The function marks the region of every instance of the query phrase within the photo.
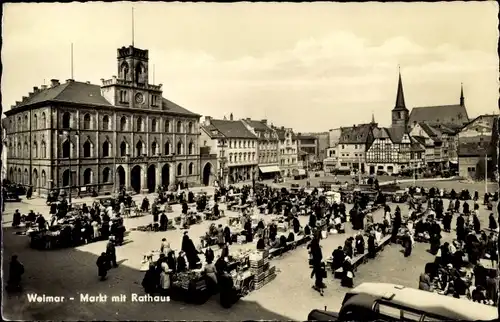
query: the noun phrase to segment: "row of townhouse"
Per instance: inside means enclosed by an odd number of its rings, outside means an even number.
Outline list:
[[[390,127],[379,127],[373,115],[370,123],[330,130],[330,146],[327,150],[327,157],[324,162],[325,170],[335,169],[355,171],[360,170],[365,173],[373,174],[382,172],[390,174],[397,174],[407,169],[417,169],[425,167],[444,168],[455,166],[459,163],[459,139],[461,131],[470,124],[465,104],[462,85],[459,104],[436,106],[414,107],[410,112],[406,107],[404,96],[401,74],[399,75],[395,106],[392,110],[392,123]]]
[[[232,112],[228,119],[214,119],[207,115],[201,127],[200,142],[201,147],[211,151],[206,153],[217,154],[217,177],[221,182],[228,184],[242,181],[273,178],[279,175],[286,176],[293,175],[301,171],[298,167],[298,150],[296,137],[292,129],[270,125],[266,120],[253,120],[249,118],[234,120]]]

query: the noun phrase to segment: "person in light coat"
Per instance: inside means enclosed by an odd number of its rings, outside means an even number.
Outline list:
[[[163,262],[161,265],[162,270],[160,274],[160,288],[161,292],[165,295],[168,295],[171,287],[171,285],[170,270],[166,262]]]

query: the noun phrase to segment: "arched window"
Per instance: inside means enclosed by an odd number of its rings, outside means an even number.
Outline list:
[[[170,150],[170,142],[168,141],[165,143],[164,150],[165,155],[170,155],[171,151]]]
[[[143,145],[141,141],[139,141],[136,145],[136,155],[138,156],[142,156],[143,154]]]
[[[182,142],[178,142],[177,147],[177,155],[182,155],[183,153],[183,147]]]
[[[106,140],[103,144],[103,152],[102,156],[105,157],[109,157],[110,155],[110,143],[107,141]]]
[[[38,127],[38,116],[35,114],[34,113],[33,120],[33,129],[37,129]]]
[[[18,158],[22,157],[22,148],[21,143],[18,143],[17,147],[16,156]]]
[[[102,179],[104,183],[106,183],[110,182],[110,170],[107,166],[103,171],[103,175]]]
[[[127,155],[128,153],[128,147],[127,143],[123,141],[120,145],[120,154],[122,157]]]
[[[192,163],[190,163],[188,167],[188,174],[191,175],[194,173],[194,164]]]
[[[47,127],[46,120],[46,116],[45,112],[42,112],[41,119],[41,128],[45,128]]]
[[[135,74],[136,80],[135,78],[136,83],[144,84],[146,80],[145,79],[145,68],[143,64],[139,62],[136,66],[135,70]]]
[[[123,62],[120,67],[120,76],[122,79],[127,80],[129,69],[129,67],[127,63],[125,62]]]
[[[63,173],[63,185],[64,187],[68,187],[70,184],[70,172],[69,170],[65,170]]]
[[[165,120],[164,125],[164,130],[165,132],[169,132],[171,131],[170,126],[170,122],[169,120]]]
[[[41,143],[41,148],[40,146],[41,151],[40,152],[41,158],[45,158],[47,157],[46,152],[46,144],[43,140]]]
[[[188,151],[190,152],[187,152],[191,155],[194,154],[194,146],[193,142],[190,142],[188,146]]]
[[[153,142],[151,146],[151,150],[152,156],[153,156],[157,155],[159,151],[158,150],[158,144],[155,142]]]
[[[88,185],[92,183],[92,170],[89,168],[88,168],[84,171],[83,178],[83,183],[84,185]]]
[[[193,133],[193,123],[191,122],[189,122],[188,127],[188,133]]]
[[[92,156],[92,143],[87,139],[85,143],[83,145],[83,156],[84,158],[88,158]]]
[[[38,158],[38,145],[36,141],[33,144],[33,156],[34,158]]]
[[[123,131],[127,131],[127,118],[126,116],[122,116],[120,120],[120,130]]]
[[[65,112],[63,115],[62,120],[62,128],[70,128],[71,126],[71,116],[69,112]]]
[[[182,163],[179,163],[177,167],[177,175],[180,176],[182,175]]]
[[[28,143],[26,141],[24,144],[24,158],[29,158],[30,156]]]
[[[182,131],[182,123],[183,122],[179,121],[177,123],[176,131],[177,133],[181,133]]]
[[[29,181],[29,174],[27,169],[24,170],[23,184],[27,185],[30,184]]]
[[[42,170],[41,175],[41,182],[40,186],[42,187],[46,187],[47,182],[46,181],[46,174],[44,170]]]
[[[138,131],[139,132],[143,130],[142,127],[143,129],[143,124],[142,126],[143,122],[142,117],[138,117],[136,121],[136,131]]]
[[[29,128],[29,124],[28,117],[26,114],[24,117],[24,122],[23,124],[26,128],[27,131]]]
[[[151,131],[153,132],[157,132],[157,123],[156,119],[152,119],[151,126]]]
[[[83,122],[83,126],[84,130],[89,130],[91,127],[91,118],[90,113],[89,115],[88,113],[84,115]]]
[[[22,173],[20,168],[18,168],[17,174],[17,178],[16,182],[18,183],[22,183]]]
[[[110,129],[109,124],[109,116],[105,115],[104,114],[102,124],[103,130],[108,130]]]

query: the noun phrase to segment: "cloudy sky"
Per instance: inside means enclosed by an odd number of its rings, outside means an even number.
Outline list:
[[[315,3],[241,3],[227,4],[135,3],[135,46],[150,50],[150,63],[155,65],[154,84],[162,83],[165,97],[197,113],[220,118],[232,112],[236,118],[268,119],[275,124],[293,127],[299,131],[320,131],[370,120],[373,112],[378,123],[389,124],[396,94],[398,63],[401,67],[407,107],[434,105],[458,104],[461,81],[464,85],[468,113],[472,116],[498,111],[498,6],[497,2],[411,3],[377,3],[347,4],[319,2]],[[2,62],[4,68],[2,78],[2,106],[7,109],[29,91],[53,78],[63,81],[70,78],[70,44],[74,42],[74,78],[79,81],[90,81],[96,84],[117,74],[116,48],[131,45],[131,3],[50,4],[9,4],[4,6]],[[154,79],[150,67],[150,82]]]

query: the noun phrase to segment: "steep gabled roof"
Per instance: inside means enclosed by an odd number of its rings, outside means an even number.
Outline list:
[[[377,127],[373,128],[373,133],[374,139],[381,138],[390,138],[390,137],[387,131],[387,128],[382,128]]]
[[[256,131],[258,131],[263,132],[272,130],[272,129],[261,121],[253,120],[247,120],[249,119],[243,121],[245,122]]]
[[[425,150],[425,139],[423,143],[418,139],[415,137],[410,137],[411,145],[411,151],[416,152],[426,151]]]
[[[341,133],[339,141],[340,144],[366,144],[370,136],[371,132],[374,127],[373,124],[361,124],[351,127],[341,128]]]
[[[246,128],[242,121],[220,120],[216,120],[211,120],[211,124],[218,130],[227,138],[255,139],[257,138],[253,133]]]
[[[198,114],[190,111],[169,100],[165,98],[162,98],[162,110],[171,112],[177,114],[189,116],[202,116]]]
[[[210,138],[215,139],[224,138],[224,136],[216,127],[211,124],[207,125],[201,125],[201,129],[205,131],[210,137]]]
[[[435,123],[456,124],[458,125],[467,123],[469,120],[467,112],[466,107],[461,105],[444,105],[441,106],[414,107],[411,111],[409,118],[410,125],[411,124],[423,122]]]
[[[397,93],[396,101],[395,105],[394,110],[406,110],[407,108],[406,109],[404,94],[402,82],[401,73],[399,72],[398,86]]]
[[[405,129],[402,127],[392,127],[386,129],[392,142],[395,143],[401,143],[405,133]]]

